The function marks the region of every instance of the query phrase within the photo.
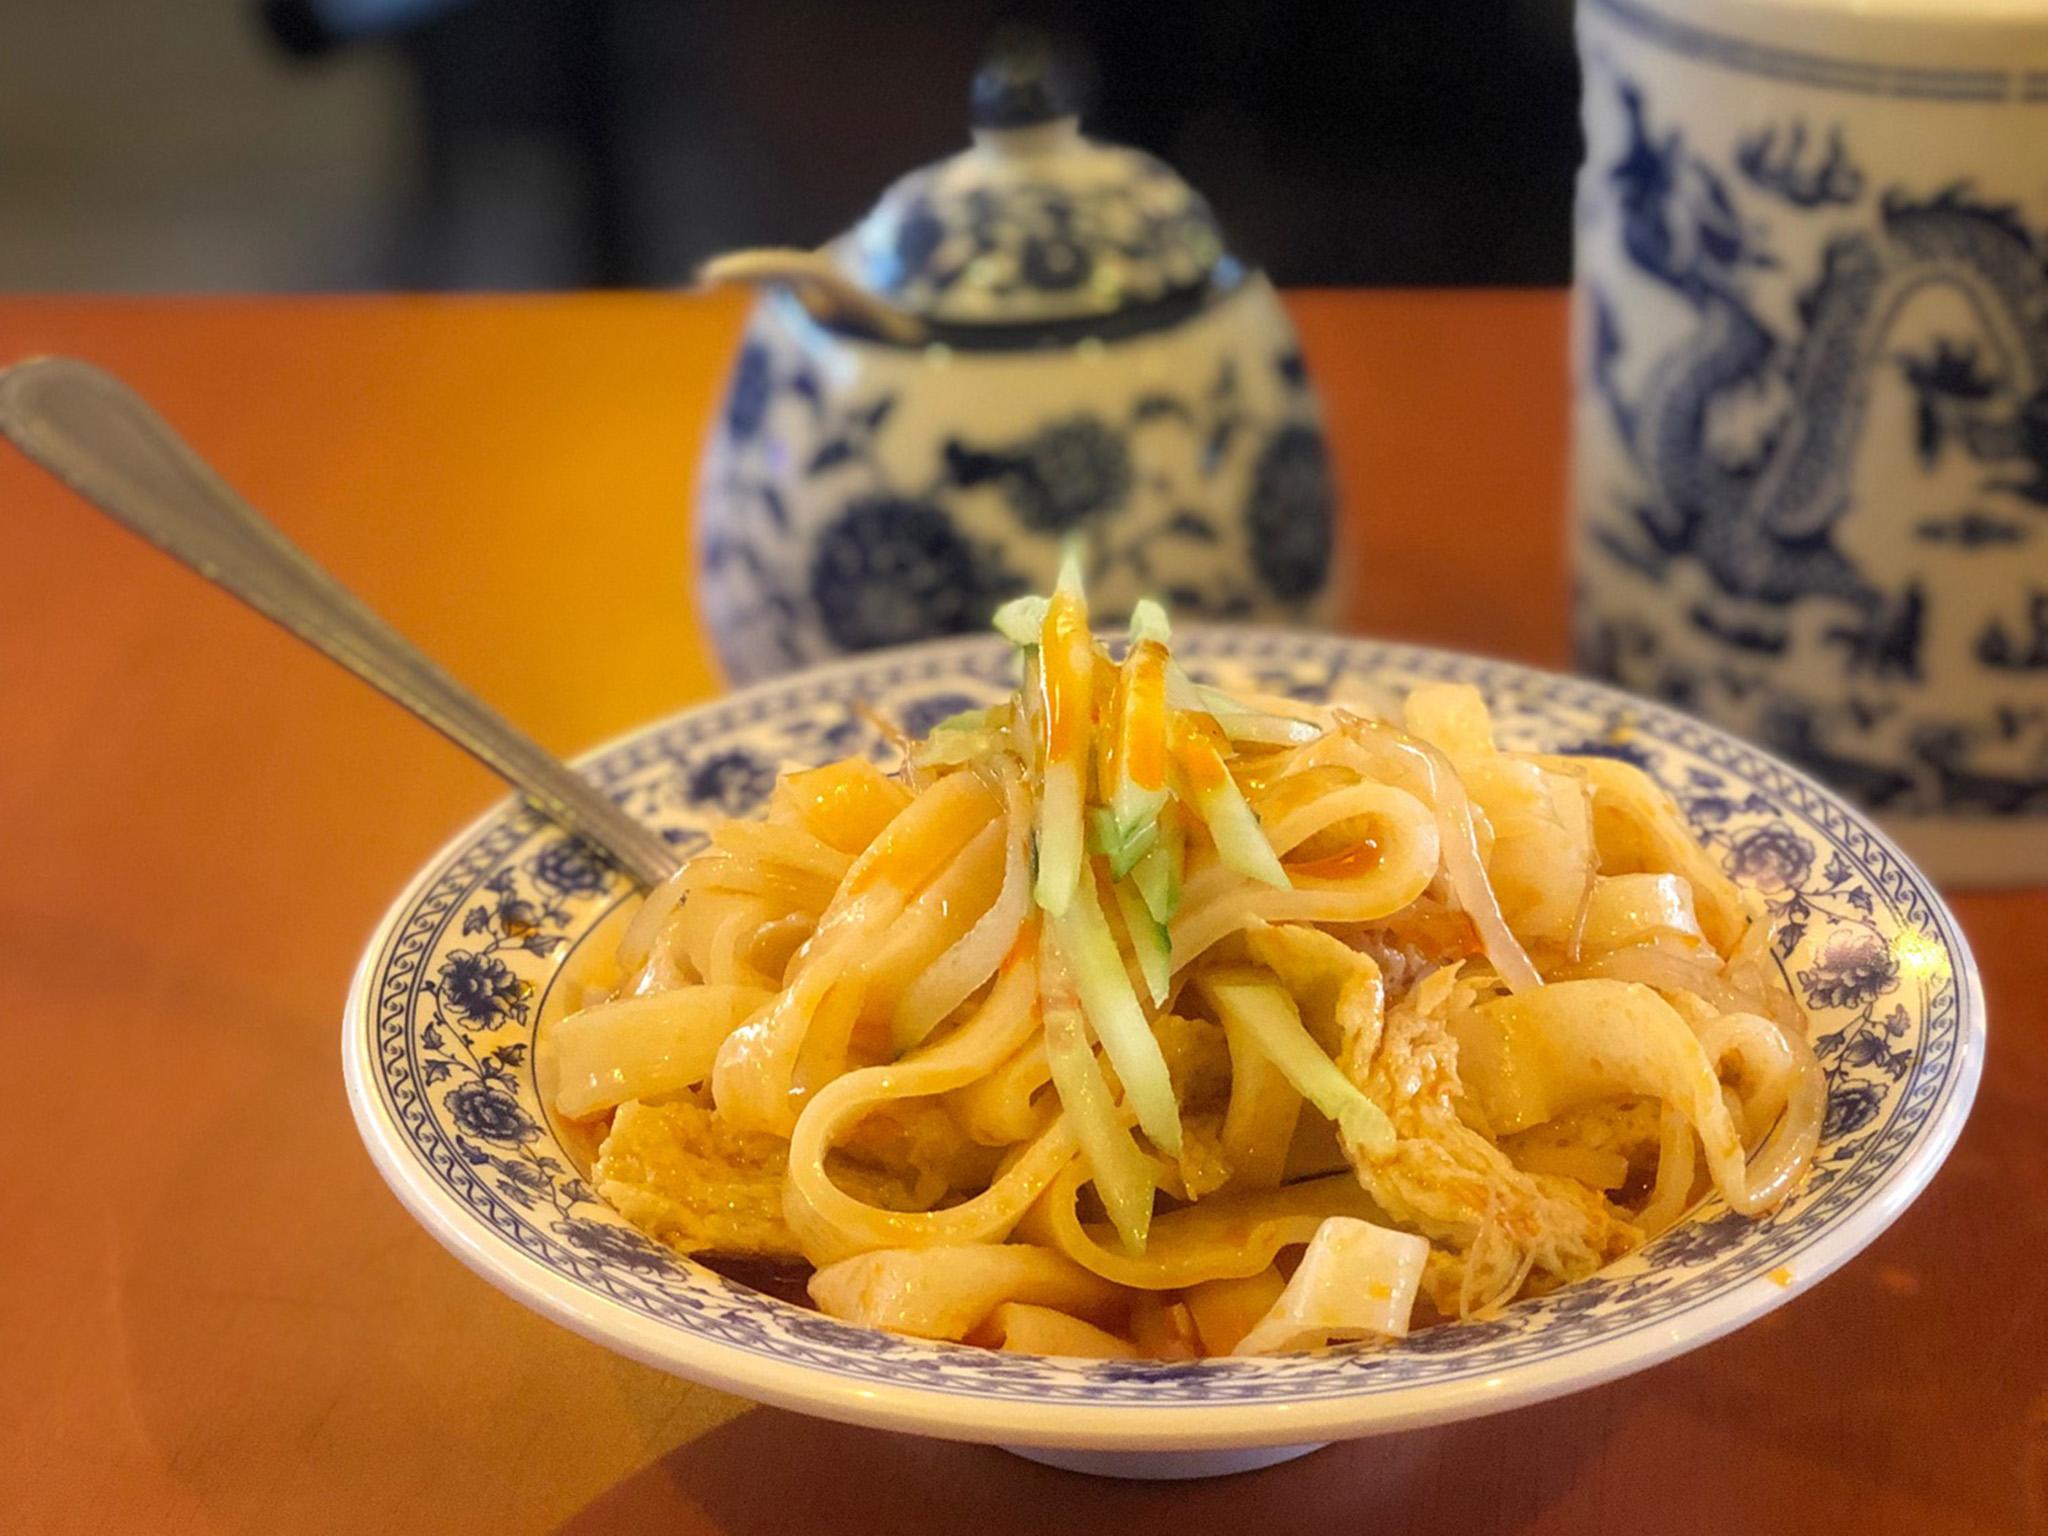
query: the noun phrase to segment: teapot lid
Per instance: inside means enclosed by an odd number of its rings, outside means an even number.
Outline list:
[[[1218,274],[1227,254],[1207,202],[1161,160],[1136,149],[1096,143],[1080,133],[1077,93],[1043,41],[1031,40],[999,52],[976,76],[971,93],[972,147],[900,178],[862,221],[827,248],[851,278],[895,307],[947,326],[1033,325],[1103,318],[1198,293]]]

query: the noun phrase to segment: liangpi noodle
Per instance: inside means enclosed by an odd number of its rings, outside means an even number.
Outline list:
[[[1140,603],[1120,654],[1094,641],[1072,562],[1054,595],[1010,603],[997,626],[1019,649],[1021,686],[1008,700],[946,720],[889,772],[861,757],[785,775],[761,820],[732,823],[619,924],[613,982],[541,1042],[557,1110],[602,1140],[590,1174],[608,1200],[681,1252],[808,1263],[813,1303],[846,1321],[997,1348],[1094,1356],[1273,1352],[1400,1336],[1581,1279],[1677,1222],[1707,1194],[1754,1216],[1785,1200],[1813,1160],[1825,1085],[1757,904],[1730,884],[1655,783],[1626,763],[1502,751],[1480,694],[1458,683],[1415,688],[1395,718],[1195,685],[1178,669],[1163,611]]]

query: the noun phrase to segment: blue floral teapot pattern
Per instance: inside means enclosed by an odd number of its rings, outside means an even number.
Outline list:
[[[1188,616],[1326,625],[1337,605],[1335,495],[1319,409],[1294,332],[1268,281],[1229,256],[1207,203],[1153,156],[1087,140],[1057,75],[1011,57],[976,79],[973,148],[902,178],[856,228],[820,250],[756,268],[773,278],[750,318],[700,473],[696,539],[699,600],[728,675],[747,682],[833,656],[980,628],[1004,598],[1050,584],[1064,539],[1079,534],[1089,554],[1091,594],[1109,615],[1154,592]]]

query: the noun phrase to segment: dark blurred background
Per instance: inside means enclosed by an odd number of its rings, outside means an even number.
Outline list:
[[[1161,153],[1212,199],[1237,249],[1293,284],[1544,284],[1567,280],[1571,178],[1578,148],[1569,0],[1174,0],[1053,0],[1033,5],[862,0],[7,0],[12,22],[0,47],[0,287],[14,289],[532,288],[675,284],[706,254],[746,244],[816,244],[855,220],[893,176],[964,145],[966,84],[992,32],[1019,21],[1050,31],[1091,76],[1089,131]]]

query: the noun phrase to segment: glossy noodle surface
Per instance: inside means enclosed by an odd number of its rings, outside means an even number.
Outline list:
[[[1118,644],[1091,637],[1084,593],[1071,569],[1050,599],[1018,599],[997,620],[1018,653],[1011,698],[940,722],[888,772],[861,757],[784,775],[761,821],[734,822],[606,936],[614,956],[577,982],[580,1006],[550,1027],[554,1108],[596,1145],[593,1183],[650,1236],[727,1265],[809,1266],[808,1297],[832,1316],[912,1335],[1044,1354],[1172,1358],[1295,1351],[1456,1322],[1589,1275],[1670,1225],[1709,1190],[1751,1216],[1781,1203],[1812,1161],[1826,1092],[1802,1016],[1767,968],[1763,908],[1731,886],[1654,783],[1626,763],[1499,750],[1482,696],[1462,683],[1418,686],[1390,717],[1199,687],[1175,663],[1166,615],[1143,603]]]

